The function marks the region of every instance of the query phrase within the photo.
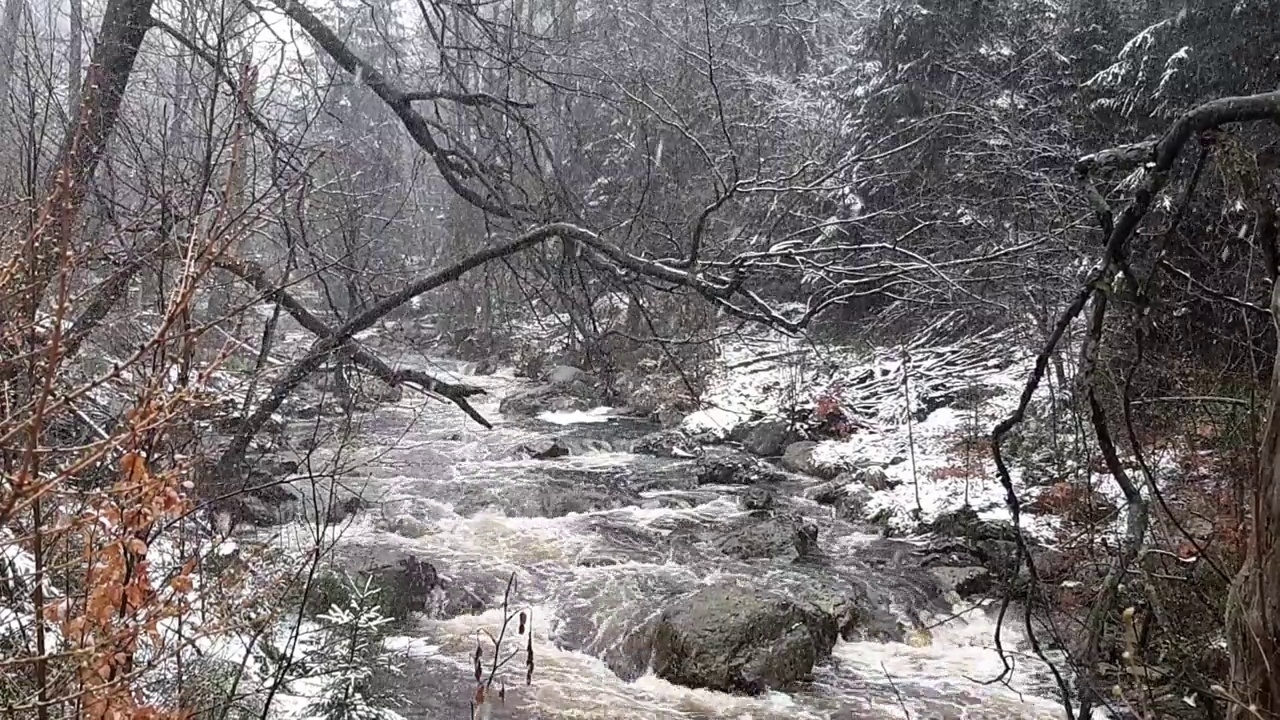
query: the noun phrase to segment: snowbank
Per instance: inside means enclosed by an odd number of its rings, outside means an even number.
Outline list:
[[[942,321],[902,347],[861,349],[807,345],[802,340],[778,336],[740,339],[720,347],[720,371],[712,379],[701,409],[685,418],[683,426],[688,432],[725,438],[736,425],[757,417],[784,416],[792,409],[813,409],[821,397],[837,405],[859,426],[845,440],[823,440],[812,453],[816,464],[853,470],[875,466],[888,478],[882,489],[871,489],[865,513],[883,518],[894,532],[910,533],[944,513],[969,505],[985,520],[1009,520],[1004,491],[997,478],[989,447],[990,430],[1015,409],[1035,359],[1028,353],[1009,350],[1018,344],[1002,334],[973,335],[949,342],[939,338]],[[1024,529],[1047,542],[1056,532],[1058,518],[1024,515]],[[1024,484],[1019,467],[1010,469],[1019,497],[1029,501],[1044,489]],[[1094,478],[1100,491],[1119,506],[1123,502],[1108,475]]]

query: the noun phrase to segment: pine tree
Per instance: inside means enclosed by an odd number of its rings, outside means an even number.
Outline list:
[[[318,618],[327,625],[320,675],[325,678],[323,689],[306,711],[309,716],[326,720],[387,720],[396,716],[376,703],[389,700],[379,695],[371,684],[376,667],[396,674],[400,670],[397,659],[384,648],[382,641],[386,626],[392,619],[383,615],[377,597],[380,590],[368,577],[361,584],[346,577],[349,593],[345,606],[334,605]]]

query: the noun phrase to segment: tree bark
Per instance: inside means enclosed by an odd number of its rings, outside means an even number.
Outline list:
[[[0,117],[3,117],[2,111],[8,107],[8,93],[11,82],[21,23],[27,7],[26,0],[5,0],[3,16],[0,20]]]
[[[1272,371],[1270,402],[1259,454],[1259,469],[1252,507],[1253,522],[1245,562],[1233,583],[1227,607],[1227,637],[1231,660],[1231,687],[1232,701],[1228,714],[1229,720],[1253,720],[1280,716],[1280,354],[1278,354]],[[1270,306],[1273,320],[1280,330],[1280,284],[1273,284]]]
[[[72,125],[64,138],[39,222],[27,241],[25,249],[24,312],[33,315],[55,270],[68,248],[72,224],[78,215],[87,193],[87,189],[116,123],[136,58],[150,23],[151,0],[111,0],[107,6],[91,58],[88,80]]]

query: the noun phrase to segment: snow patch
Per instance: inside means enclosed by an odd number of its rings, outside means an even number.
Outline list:
[[[853,471],[875,467],[889,480],[882,489],[869,489],[866,516],[880,516],[896,533],[907,534],[949,512],[969,506],[984,520],[1011,521],[989,448],[990,430],[1016,408],[1024,385],[1033,368],[1033,358],[1026,352],[1009,352],[1013,340],[997,335],[969,335],[951,341],[947,336],[945,317],[901,347],[863,349],[813,346],[789,337],[739,338],[720,347],[720,370],[709,382],[703,408],[686,417],[682,426],[689,432],[724,439],[738,425],[755,417],[784,417],[797,409],[814,409],[822,398],[838,406],[855,425],[844,440],[822,440],[812,452],[815,464]],[[1055,516],[1023,515],[1023,529],[1043,542],[1051,543],[1061,522]],[[1017,464],[1009,469],[1016,490],[1024,500],[1032,500],[1043,489],[1025,481]],[[1093,478],[1095,486],[1120,508],[1124,503],[1109,475]],[[920,408],[935,408],[921,419]]]

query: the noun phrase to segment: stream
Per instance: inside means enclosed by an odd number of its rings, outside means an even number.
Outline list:
[[[491,431],[472,424],[454,407],[406,393],[405,399],[364,416],[343,458],[346,485],[376,503],[340,528],[339,555],[349,563],[389,563],[410,553],[433,564],[452,585],[469,587],[488,602],[488,609],[443,620],[418,619],[387,644],[408,654],[405,675],[393,681],[404,702],[395,710],[406,718],[467,718],[476,638],[483,629],[496,633],[503,618],[500,603],[508,575],[517,574],[516,602],[531,611],[536,663],[532,684],[525,687],[523,666],[506,673],[507,700],[493,718],[644,718],[859,719],[902,718],[990,720],[1058,718],[1062,710],[1017,630],[1006,625],[1004,637],[1016,668],[1008,683],[990,683],[1004,667],[993,646],[994,608],[954,608],[929,594],[929,575],[910,562],[911,541],[887,540],[833,516],[833,510],[803,498],[803,489],[820,481],[796,477],[771,489],[778,504],[817,522],[823,562],[807,566],[780,560],[741,561],[716,552],[709,545],[718,528],[745,515],[738,499],[745,487],[688,484],[692,463],[630,454],[630,442],[656,428],[632,420],[586,417],[592,422],[556,424],[537,419],[501,417],[497,409],[501,396],[524,383],[509,376],[471,377],[462,363],[433,360],[429,367],[490,391],[475,407],[496,425]],[[812,682],[789,692],[743,697],[676,686],[638,668],[627,673],[622,640],[672,598],[711,581],[733,579],[782,592],[816,574],[865,587],[888,598],[894,611],[930,627],[927,642],[838,641],[831,657],[817,665]],[[566,438],[590,451],[551,460],[510,459],[517,447],[551,437]],[[420,524],[422,535],[394,531],[407,517]]]

